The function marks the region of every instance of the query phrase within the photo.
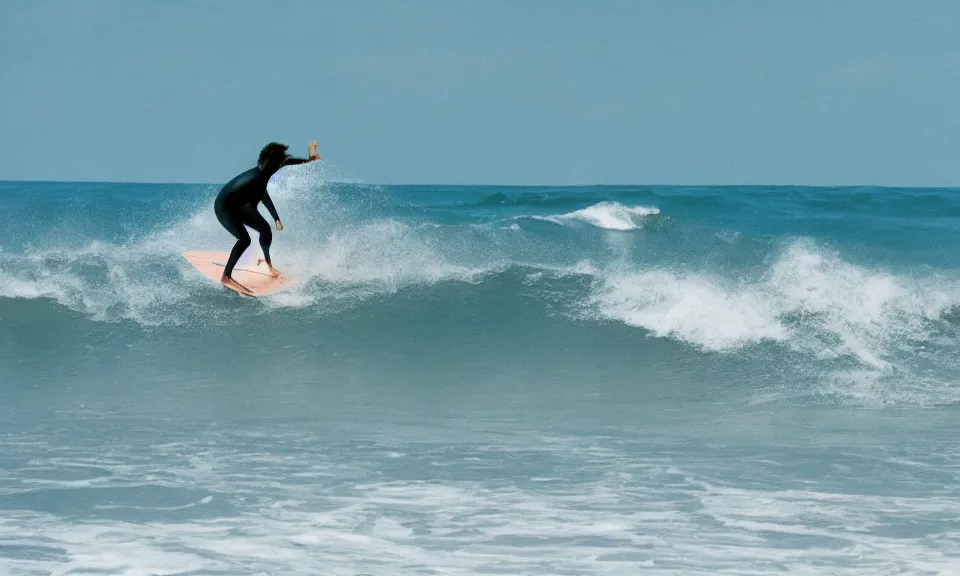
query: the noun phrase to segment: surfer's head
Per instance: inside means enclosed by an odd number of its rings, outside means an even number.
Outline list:
[[[276,142],[272,142],[263,147],[259,156],[258,165],[261,171],[271,174],[275,173],[281,168],[288,157],[287,152],[288,146]]]

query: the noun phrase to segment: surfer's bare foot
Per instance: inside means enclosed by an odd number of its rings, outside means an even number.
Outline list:
[[[249,296],[254,296],[253,292],[230,277],[226,276],[221,276],[221,283],[226,286],[232,288],[236,290],[242,294]]]
[[[281,277],[280,276],[280,272],[275,269],[271,263],[267,263],[268,268],[272,277],[277,278]],[[259,263],[265,261],[262,259],[260,259]]]

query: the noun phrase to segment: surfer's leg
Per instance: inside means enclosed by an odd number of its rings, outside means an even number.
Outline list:
[[[271,264],[271,260],[269,250],[272,243],[272,232],[270,226],[258,211],[250,209],[247,205],[241,212],[242,218],[242,224],[248,226],[258,232],[259,236],[259,241],[266,263]]]
[[[243,236],[238,239],[230,253],[229,258],[224,269],[224,276],[232,278],[232,273],[239,259],[250,245],[251,241],[250,237],[242,225],[238,228],[243,231]]]
[[[259,243],[264,256],[264,260],[267,264],[271,272],[275,276],[279,276],[279,272],[273,267],[270,255],[270,247],[272,243],[272,231],[268,222],[262,217],[258,211],[246,207],[242,210],[243,220],[243,224],[252,228],[259,233]]]
[[[224,277],[228,278],[232,278],[232,272],[239,259],[251,243],[251,239],[243,224],[243,220],[240,210],[231,210],[216,204],[215,211],[218,220],[225,229],[238,240],[232,249],[224,269]]]

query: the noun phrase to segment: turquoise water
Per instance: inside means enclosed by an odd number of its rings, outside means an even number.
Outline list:
[[[178,254],[187,249],[228,250],[232,243],[211,213],[218,186],[0,182],[0,530],[0,574],[945,574],[960,570],[959,432],[960,192],[948,189],[741,187],[505,187],[371,186],[330,183],[305,166],[277,176],[272,192],[286,230],[274,234],[274,264],[297,278],[291,290],[262,300],[243,299],[201,277]]]

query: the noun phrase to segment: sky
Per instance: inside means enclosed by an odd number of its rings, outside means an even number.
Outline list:
[[[253,165],[261,146],[279,140],[303,157],[309,140],[318,140],[326,172],[336,179],[370,183],[564,185],[587,184],[729,184],[955,186],[960,180],[960,2],[917,0],[673,1],[617,0],[353,0],[349,1],[239,0],[0,0],[0,179],[153,182],[223,182]]]

